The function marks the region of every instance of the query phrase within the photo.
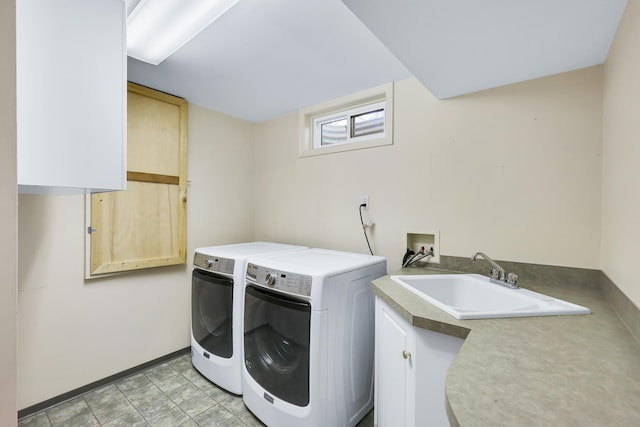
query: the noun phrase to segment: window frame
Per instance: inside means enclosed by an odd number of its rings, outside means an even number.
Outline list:
[[[393,82],[300,110],[299,114],[300,136],[299,157],[306,157],[339,152],[384,146],[393,144]],[[351,121],[353,117],[363,113],[379,110],[384,107],[384,132],[352,137],[350,133]],[[342,119],[347,119],[347,141],[329,145],[321,145],[321,134],[320,129],[321,125]]]
[[[331,123],[341,120],[346,120],[346,137],[345,141],[335,143],[335,145],[347,144],[381,138],[385,138],[386,126],[383,126],[382,132],[376,132],[358,136],[353,136],[353,126],[354,118],[361,115],[382,110],[386,113],[386,100],[375,102],[328,114],[329,115],[315,116],[312,118],[313,128],[313,148],[316,149],[334,145],[322,145],[322,126]]]

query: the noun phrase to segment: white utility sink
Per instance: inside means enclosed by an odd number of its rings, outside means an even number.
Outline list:
[[[423,299],[458,319],[476,319],[491,318],[587,314],[591,311],[587,308],[545,295],[521,288],[513,289],[492,282],[490,278],[476,274],[451,274],[449,275],[407,275],[391,276],[391,279]]]

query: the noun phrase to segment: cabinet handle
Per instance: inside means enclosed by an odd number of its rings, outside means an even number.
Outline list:
[[[411,353],[405,350],[403,350],[402,353],[403,358],[406,359],[410,359],[411,357]]]

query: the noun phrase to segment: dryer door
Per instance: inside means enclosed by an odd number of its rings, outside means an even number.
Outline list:
[[[268,393],[282,400],[298,406],[306,406],[309,402],[309,360],[311,305],[307,302],[292,299],[279,294],[248,285],[245,294],[244,325],[244,339],[245,365],[250,376]]]
[[[192,277],[192,336],[206,351],[223,358],[231,358],[233,354],[232,325],[233,291],[233,279],[217,274],[194,269]]]

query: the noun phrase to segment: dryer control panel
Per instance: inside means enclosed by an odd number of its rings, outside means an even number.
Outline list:
[[[247,267],[247,273],[246,278],[250,281],[262,286],[273,289],[296,295],[310,297],[312,285],[312,278],[311,276],[282,271],[249,263]]]
[[[226,258],[202,254],[203,253],[196,252],[194,256],[194,267],[211,272],[221,273],[226,274],[233,275],[235,263],[235,260]]]

